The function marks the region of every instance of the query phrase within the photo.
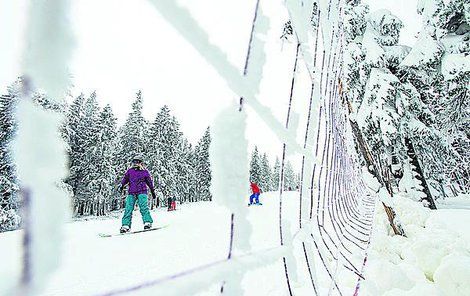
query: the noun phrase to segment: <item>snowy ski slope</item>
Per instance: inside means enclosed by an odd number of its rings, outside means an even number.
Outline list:
[[[149,283],[148,288],[141,288],[121,295],[218,295],[222,284],[205,285],[218,273],[222,273],[228,268],[221,263],[216,264],[212,270],[196,272],[185,276],[175,287],[175,281],[166,279],[167,275],[173,275],[205,265],[209,262],[220,262],[226,259],[229,242],[230,215],[227,209],[210,202],[182,205],[179,211],[170,212],[162,209],[151,212],[157,225],[170,225],[163,229],[152,232],[108,238],[98,237],[99,232],[116,233],[120,225],[119,217],[76,221],[66,224],[62,264],[59,269],[55,272],[42,295],[104,295],[111,292],[123,291]],[[414,202],[401,198],[398,207],[411,237],[407,239],[385,236],[386,222],[384,213],[377,214],[376,221],[379,226],[372,240],[372,253],[369,259],[370,270],[366,270],[366,280],[363,284],[363,295],[381,294],[394,289],[397,294],[409,290],[418,292],[429,291],[436,293],[458,282],[458,273],[455,282],[440,275],[443,288],[426,280],[419,268],[433,261],[420,263],[421,258],[417,258],[415,266],[411,268],[409,256],[393,266],[393,252],[398,252],[399,245],[408,246],[412,249],[423,248],[428,241],[425,235],[412,234],[412,230],[426,225],[446,234],[436,237],[435,241],[442,256],[437,258],[446,264],[445,256],[450,254],[449,260],[468,257],[459,257],[459,248],[470,245],[470,236],[463,225],[470,223],[467,209],[448,209],[430,212]],[[250,240],[252,253],[260,257],[278,246],[278,191],[260,195],[264,206],[250,207],[248,218],[254,230]],[[248,272],[242,279],[243,295],[286,295],[287,291],[281,258],[270,264],[263,265]],[[14,231],[0,234],[0,295],[9,295],[20,272],[22,231]],[[297,192],[286,192],[284,196],[285,215],[293,235],[298,229],[297,225],[299,200]],[[294,295],[311,295],[311,287],[306,269],[292,285]],[[343,290],[353,292],[356,278],[346,271],[338,276]],[[331,287],[329,278],[318,278],[320,292],[325,295]],[[143,228],[139,212],[134,211],[133,229]],[[449,290],[443,295],[465,295]],[[454,247],[447,244],[456,237],[458,241]],[[392,269],[396,271],[395,276],[385,271]],[[465,276],[468,269],[460,272],[460,277]],[[319,268],[320,260],[312,260]],[[465,282],[461,282],[461,289],[465,289]],[[151,284],[160,279],[157,285]],[[426,250],[416,249],[420,253]],[[440,269],[447,268],[444,264]]]
[[[107,238],[98,237],[99,232],[108,233],[118,232],[120,225],[120,218],[111,218],[76,221],[66,224],[61,266],[54,274],[42,295],[100,295],[112,291],[127,288],[213,262],[226,259],[229,245],[230,217],[228,210],[213,203],[201,203],[182,205],[179,211],[170,212],[160,209],[152,212],[156,225],[170,225],[163,229],[145,233]],[[248,219],[254,229],[251,237],[252,253],[259,252],[260,258],[265,251],[279,246],[278,227],[278,193],[268,193],[261,196],[264,206],[249,207]],[[0,234],[0,261],[2,265],[0,276],[0,295],[7,295],[16,283],[11,280],[19,278],[21,262],[21,230]],[[277,262],[249,272],[243,279],[243,287],[248,295],[285,295],[285,282],[281,258]],[[293,192],[285,192],[286,219],[292,222],[292,231],[296,231],[295,222],[298,218],[298,192]],[[165,289],[172,287],[170,282],[170,286],[154,286],[129,295],[167,295],[170,291]],[[193,284],[185,289],[179,284],[177,290],[173,285],[173,290],[178,291],[176,295],[192,295],[197,292]],[[137,209],[134,213],[133,229],[143,229],[140,214]],[[208,295],[214,295],[219,291],[220,285],[202,287],[201,291]],[[297,283],[294,289],[300,293],[305,283]],[[224,267],[217,267],[218,271]]]

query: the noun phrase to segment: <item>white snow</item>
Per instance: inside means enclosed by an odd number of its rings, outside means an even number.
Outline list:
[[[470,209],[470,194],[465,194],[467,195],[458,195],[460,196],[450,198],[442,199],[437,200],[439,210],[440,209]]]
[[[181,205],[177,211],[171,213],[161,209],[152,212],[156,225],[169,225],[165,228],[152,232],[107,238],[100,238],[97,233],[116,233],[120,225],[120,213],[115,213],[114,217],[76,221],[65,225],[64,250],[59,269],[55,272],[42,295],[99,295],[112,291],[117,291],[156,280],[210,263],[216,263],[211,267],[184,277],[179,281],[170,280],[135,291],[129,295],[195,295],[217,295],[221,285],[213,284],[215,280],[224,280],[241,270],[247,270],[241,276],[242,295],[286,295],[287,291],[282,261],[289,249],[279,247],[278,223],[278,192],[261,194],[262,205],[248,208],[248,222],[252,228],[250,239],[251,250],[247,253],[238,252],[234,257],[233,265],[225,262],[229,244],[230,222],[230,210],[216,203],[206,202]],[[385,213],[381,207],[377,208],[374,231],[366,267],[365,278],[360,287],[359,295],[469,295],[470,289],[468,278],[470,271],[470,233],[466,227],[470,222],[469,209],[445,209],[432,211],[406,197],[398,195],[393,197],[395,208],[408,237],[392,236]],[[298,234],[298,192],[285,192],[283,196],[283,214],[289,227],[284,234],[294,234],[293,248],[296,259],[301,265],[296,267],[300,278],[292,283],[294,295],[311,295],[312,290],[299,242],[307,237],[304,232]],[[21,271],[21,230],[0,234],[0,295],[11,295]],[[357,276],[338,271],[337,277],[345,291],[352,291]],[[324,294],[331,288],[329,279],[322,273],[317,273],[320,292]],[[311,266],[319,271],[323,268],[317,256],[310,252]],[[133,229],[142,229],[139,212],[134,211]],[[238,200],[241,205],[248,201],[247,196]],[[456,205],[463,206],[463,196]],[[303,230],[314,226],[306,223]],[[322,249],[322,256],[327,255],[327,251]]]
[[[445,80],[450,80],[458,77],[462,77],[465,75],[469,75],[470,69],[470,55],[460,54],[444,54],[442,59],[441,70]]]
[[[442,259],[441,263],[434,273],[434,279],[436,284],[441,290],[446,291],[453,291],[455,295],[468,295],[470,292],[470,281],[468,280],[470,277],[470,257],[460,255],[450,254]]]
[[[401,63],[400,66],[405,67],[418,67],[424,65],[428,65],[437,62],[441,55],[443,50],[442,45],[432,38],[428,32],[422,31],[419,36],[416,42],[409,53]]]
[[[392,31],[399,31],[403,26],[402,21],[386,9],[380,9],[372,12],[368,15],[368,21],[377,31],[380,36],[381,44],[384,45],[392,45],[398,43],[399,34],[395,35],[391,34]]]
[[[443,1],[441,0],[418,0],[417,10],[420,15],[422,15],[423,19],[423,23],[426,24],[436,17],[437,13],[438,13],[439,9],[441,9],[443,5]]]
[[[362,43],[366,53],[365,59],[366,63],[371,65],[375,67],[382,67],[385,63],[385,52],[383,48],[377,43],[376,39],[376,34],[371,26],[371,24],[367,24],[366,31],[365,31]]]
[[[363,167],[362,170],[362,177],[366,185],[371,191],[375,193],[379,191],[381,187],[381,185],[377,179],[366,169],[368,168]]]
[[[470,295],[470,232],[467,227],[470,221],[470,213],[468,209],[442,209],[433,211],[423,207],[421,203],[413,201],[405,196],[398,195],[393,197],[394,203],[394,208],[408,237],[391,236],[384,211],[379,207],[376,215],[374,232],[371,243],[371,249],[365,275],[366,279],[361,287],[361,295]],[[467,205],[470,205],[470,200],[467,199]],[[463,202],[459,201],[459,207]]]
[[[393,46],[385,46],[383,47],[385,51],[385,57],[387,61],[395,60],[398,64],[402,62],[404,58],[408,55],[411,49],[412,48],[404,45],[395,45]]]
[[[66,224],[60,268],[55,272],[42,295],[99,295],[107,292],[130,287],[210,263],[226,259],[229,245],[230,223],[230,210],[212,202],[202,202],[193,204],[181,205],[180,209],[172,213],[161,209],[152,212],[156,225],[170,225],[163,229],[151,232],[106,238],[99,237],[97,233],[117,233],[120,226],[120,216],[101,219],[83,220],[72,222]],[[279,245],[278,198],[279,192],[261,194],[262,206],[255,206],[248,208],[248,220],[253,228],[253,233],[250,239],[252,250],[248,253],[239,253],[233,256],[237,263],[232,267],[222,264],[208,273],[211,278],[199,279],[190,276],[175,287],[171,281],[170,289],[180,293],[174,295],[187,295],[206,290],[209,296],[216,294],[221,286],[196,285],[201,281],[212,283],[212,276],[222,274],[221,280],[237,272],[233,268],[250,270],[241,276],[244,295],[284,295],[286,288],[281,256],[286,252]],[[0,272],[0,295],[11,295],[21,271],[21,240],[22,230],[0,234],[0,261],[2,265]],[[294,233],[297,227],[295,223],[298,219],[298,192],[285,192],[283,198],[285,208],[284,217],[291,222],[291,230],[285,231]],[[167,284],[154,286],[131,295],[153,295],[161,289],[168,288]],[[135,230],[143,228],[139,212],[135,210],[132,228]],[[311,291],[311,286],[299,282],[293,291]],[[249,201],[248,196],[239,198],[239,203],[245,205]],[[190,286],[185,283],[186,279],[196,284]]]

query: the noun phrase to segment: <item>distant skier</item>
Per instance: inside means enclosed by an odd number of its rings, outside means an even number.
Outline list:
[[[253,203],[253,199],[255,199],[255,203],[253,204],[262,205],[259,201],[260,190],[256,183],[252,182],[251,181],[250,186],[252,191],[252,195],[250,197],[250,201],[249,205],[252,205]]]
[[[176,198],[168,198],[168,211],[171,211],[176,210]]]
[[[143,158],[140,156],[135,156],[132,160],[132,167],[128,169],[119,186],[118,187],[119,192],[123,192],[125,185],[129,184],[128,193],[126,200],[125,211],[122,220],[122,226],[119,232],[124,233],[130,231],[132,219],[132,214],[136,201],[137,201],[144,224],[144,229],[150,229],[152,226],[153,220],[150,214],[147,201],[148,201],[147,188],[148,187],[154,200],[156,197],[153,181],[151,176],[147,169],[144,168]],[[157,208],[158,206],[158,198],[157,200]]]

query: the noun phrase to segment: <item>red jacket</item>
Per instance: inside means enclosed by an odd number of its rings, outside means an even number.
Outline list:
[[[251,183],[250,185],[251,187],[251,191],[252,189],[253,194],[258,193],[260,193],[260,189],[259,188],[255,183]]]

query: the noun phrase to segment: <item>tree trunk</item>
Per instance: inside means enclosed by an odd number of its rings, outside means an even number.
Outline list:
[[[358,125],[356,121],[349,120],[350,124],[352,128],[353,134],[360,151],[366,163],[368,169],[378,180],[383,186],[385,186],[390,195],[393,196],[393,191],[391,190],[391,186],[390,182],[385,182],[382,176],[381,171],[375,163],[372,156],[367,144],[364,139]],[[382,201],[382,204],[386,213],[391,227],[396,235],[406,236],[404,231],[399,224],[395,222],[396,215],[395,211],[384,203]],[[347,99],[349,114],[353,111],[350,103]]]
[[[416,179],[421,182],[420,186],[421,185],[426,196],[423,200],[426,200],[430,209],[437,209],[433,198],[426,181],[417,157],[415,150],[411,141],[408,137],[405,137],[405,145],[407,149],[407,154],[411,161],[412,166],[413,164],[412,171],[413,171],[417,174]]]

